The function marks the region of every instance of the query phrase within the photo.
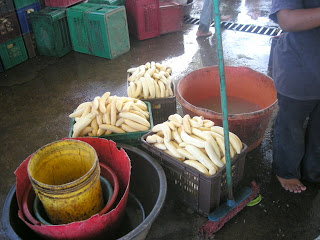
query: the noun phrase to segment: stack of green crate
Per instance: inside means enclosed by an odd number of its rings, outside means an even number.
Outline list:
[[[121,6],[102,5],[98,4],[83,3],[67,9],[67,16],[72,44],[75,51],[105,58],[112,59],[130,50],[130,45],[128,28],[125,7]]]
[[[23,39],[21,35],[20,27],[16,12],[15,11],[15,7],[18,8],[26,6],[31,3],[39,1],[37,0],[4,0],[0,0],[0,72],[6,70],[15,66],[27,60],[28,57]]]
[[[89,3],[104,4],[111,5],[119,6],[123,6],[125,5],[125,1],[123,0],[88,0],[88,4]]]
[[[38,50],[40,55],[60,57],[68,53],[72,50],[72,45],[71,43],[66,14],[66,8],[54,8],[48,7],[39,11],[29,14],[30,19],[34,33]]]

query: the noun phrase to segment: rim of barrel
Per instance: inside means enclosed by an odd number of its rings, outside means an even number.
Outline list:
[[[83,181],[87,174],[94,171],[94,169],[99,162],[98,156],[96,150],[89,144],[83,141],[74,139],[66,139],[62,140],[59,140],[51,142],[41,147],[35,152],[32,155],[28,163],[27,170],[28,175],[31,176],[29,173],[29,164],[36,153],[37,153],[41,150],[53,144],[61,142],[67,142],[65,141],[72,142],[77,142],[81,144],[87,145],[92,151],[93,149],[95,159],[93,164],[91,167],[84,175],[77,179],[73,181],[66,183],[58,185],[52,185],[43,183],[37,180],[34,177],[30,178],[29,176],[30,181],[33,182],[37,183],[39,186],[40,184],[43,189],[59,188],[64,189],[64,188],[73,184],[78,181],[81,182]]]
[[[125,144],[120,143],[116,143],[117,147],[122,148],[125,150],[127,149],[136,153],[137,153],[147,159],[150,164],[156,169],[159,177],[159,185],[160,183],[159,191],[159,195],[157,200],[152,210],[148,216],[133,230],[120,238],[118,239],[131,239],[136,236],[149,229],[156,218],[159,214],[160,213],[159,209],[161,209],[164,204],[167,192],[167,183],[166,176],[163,169],[159,163],[153,158],[148,154],[141,150],[135,147]],[[148,227],[145,227],[147,223]]]
[[[14,183],[10,189],[7,196],[3,207],[2,214],[2,220],[1,222],[4,232],[9,239],[14,239],[21,240],[20,236],[18,236],[10,224],[10,208],[11,204],[16,192],[16,183]]]
[[[189,73],[183,77],[178,81],[177,86],[175,89],[175,94],[179,102],[181,101],[184,105],[181,105],[191,111],[193,111],[192,107],[193,108],[199,110],[204,115],[208,114],[212,114],[216,115],[219,119],[222,119],[222,113],[217,112],[204,108],[196,106],[187,101],[186,99],[182,97],[179,91],[179,87],[181,83],[186,77],[188,75],[195,72],[202,71],[208,69],[218,68],[218,65],[213,65],[215,66],[203,67],[195,70]],[[260,110],[247,113],[233,114],[228,114],[228,118],[233,119],[243,119],[244,115],[247,119],[254,118],[258,115],[263,114],[264,114],[269,111],[273,111],[276,107],[278,102],[277,98],[272,104],[265,108],[261,109]],[[252,69],[248,67],[238,66],[225,66],[225,68],[241,68],[250,70],[266,77],[273,81],[272,78],[267,75]]]

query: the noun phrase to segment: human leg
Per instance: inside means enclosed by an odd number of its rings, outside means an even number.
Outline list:
[[[279,112],[278,112],[274,128],[273,143],[273,171],[277,176],[282,186],[287,190],[297,193],[305,190],[305,186],[300,182],[301,176],[301,171],[300,167],[305,151],[305,131],[303,126],[305,121],[311,112],[314,106],[312,101],[304,101],[292,99],[278,94],[278,100]]]
[[[309,119],[306,131],[306,149],[302,164],[302,179],[313,182],[320,182],[320,99],[316,105],[309,117]]]
[[[211,22],[212,24],[213,16],[213,1],[211,0],[204,0],[203,5],[203,7],[200,16],[199,29],[198,27],[197,36],[199,37],[212,35],[212,34],[209,30]]]

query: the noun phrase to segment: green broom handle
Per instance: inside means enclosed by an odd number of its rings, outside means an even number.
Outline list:
[[[220,89],[221,103],[223,119],[224,139],[225,148],[226,168],[226,172],[228,192],[228,199],[233,200],[232,182],[231,171],[230,151],[229,138],[228,116],[227,105],[226,91],[225,78],[224,65],[223,52],[221,32],[219,5],[219,0],[213,0],[214,11],[215,33],[217,41],[217,50],[219,63]]]

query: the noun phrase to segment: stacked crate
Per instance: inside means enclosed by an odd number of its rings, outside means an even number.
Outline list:
[[[15,9],[20,26],[20,28],[22,36],[27,52],[29,58],[32,58],[36,56],[36,48],[34,36],[29,19],[29,14],[33,12],[38,11],[41,9],[41,5],[39,1],[40,0],[12,0],[14,1]]]
[[[125,5],[127,13],[128,22],[129,28],[130,33],[136,37],[140,40],[142,40],[155,37],[160,36],[160,25],[159,21],[160,17],[159,0],[133,0],[129,1],[125,1]]]
[[[10,68],[35,56],[39,53],[41,55],[61,57],[72,50],[72,48],[66,16],[66,8],[82,2],[84,0],[0,0],[0,72]],[[122,1],[120,0],[108,0],[111,1]]]
[[[16,13],[20,24],[20,28],[25,45],[29,58],[32,58],[36,56],[36,47],[34,34],[32,30],[31,24],[29,18],[29,14],[40,10],[41,6],[40,2],[35,2],[31,3],[32,0],[28,2],[24,2],[24,4],[29,4],[25,6],[19,4],[20,8],[16,8]]]
[[[42,11],[34,12],[30,14],[30,21],[32,26],[34,30],[34,38],[36,43],[37,49],[40,55],[48,56],[61,57],[70,52],[72,48],[66,14],[66,8],[74,6],[84,1],[82,0],[40,0],[39,10],[41,7]]]
[[[112,59],[130,50],[130,45],[126,14],[124,6],[118,6],[101,4],[83,3],[67,9],[67,16],[72,44],[74,50],[83,53],[110,59]]]
[[[140,40],[142,40],[159,36],[163,34],[180,31],[182,30],[183,18],[183,5],[177,3],[173,1],[167,0],[131,0],[125,2],[127,13],[129,28],[130,33],[136,37]]]
[[[6,70],[23,62],[27,60],[28,58],[27,52],[24,43],[22,36],[20,36],[16,38],[8,41],[0,45],[0,50],[1,58],[4,70]]]
[[[86,28],[86,20],[85,18],[87,13],[96,8],[97,8],[97,4],[86,3],[84,4],[80,4],[68,9],[67,13],[67,17],[69,28],[69,32],[70,32],[73,49],[73,50],[78,52],[87,54],[91,54],[89,46],[89,41],[88,32]]]
[[[6,13],[14,11],[14,6],[12,0],[1,0],[0,3],[0,15],[2,15]]]
[[[66,8],[62,8],[58,7],[57,8],[51,7],[47,7],[39,11],[30,14],[30,19],[34,33],[36,41],[38,51],[40,55],[48,56],[61,57],[70,52],[72,48],[69,31],[66,14]]]
[[[7,13],[10,12],[14,11],[14,6],[12,0],[7,1],[5,0],[1,0],[0,3],[0,17],[1,15],[0,20],[2,16]],[[1,59],[1,52],[0,54],[0,72],[2,72],[4,70]],[[1,37],[4,33],[3,30],[0,30],[0,35]]]
[[[1,68],[5,70],[10,68],[28,59],[28,57],[22,37],[18,20],[12,0],[2,0],[0,3],[0,56],[2,64]]]
[[[160,34],[165,34],[173,32],[181,31],[182,30],[183,22],[183,5],[177,3],[172,1],[160,1],[159,6],[160,4]]]

